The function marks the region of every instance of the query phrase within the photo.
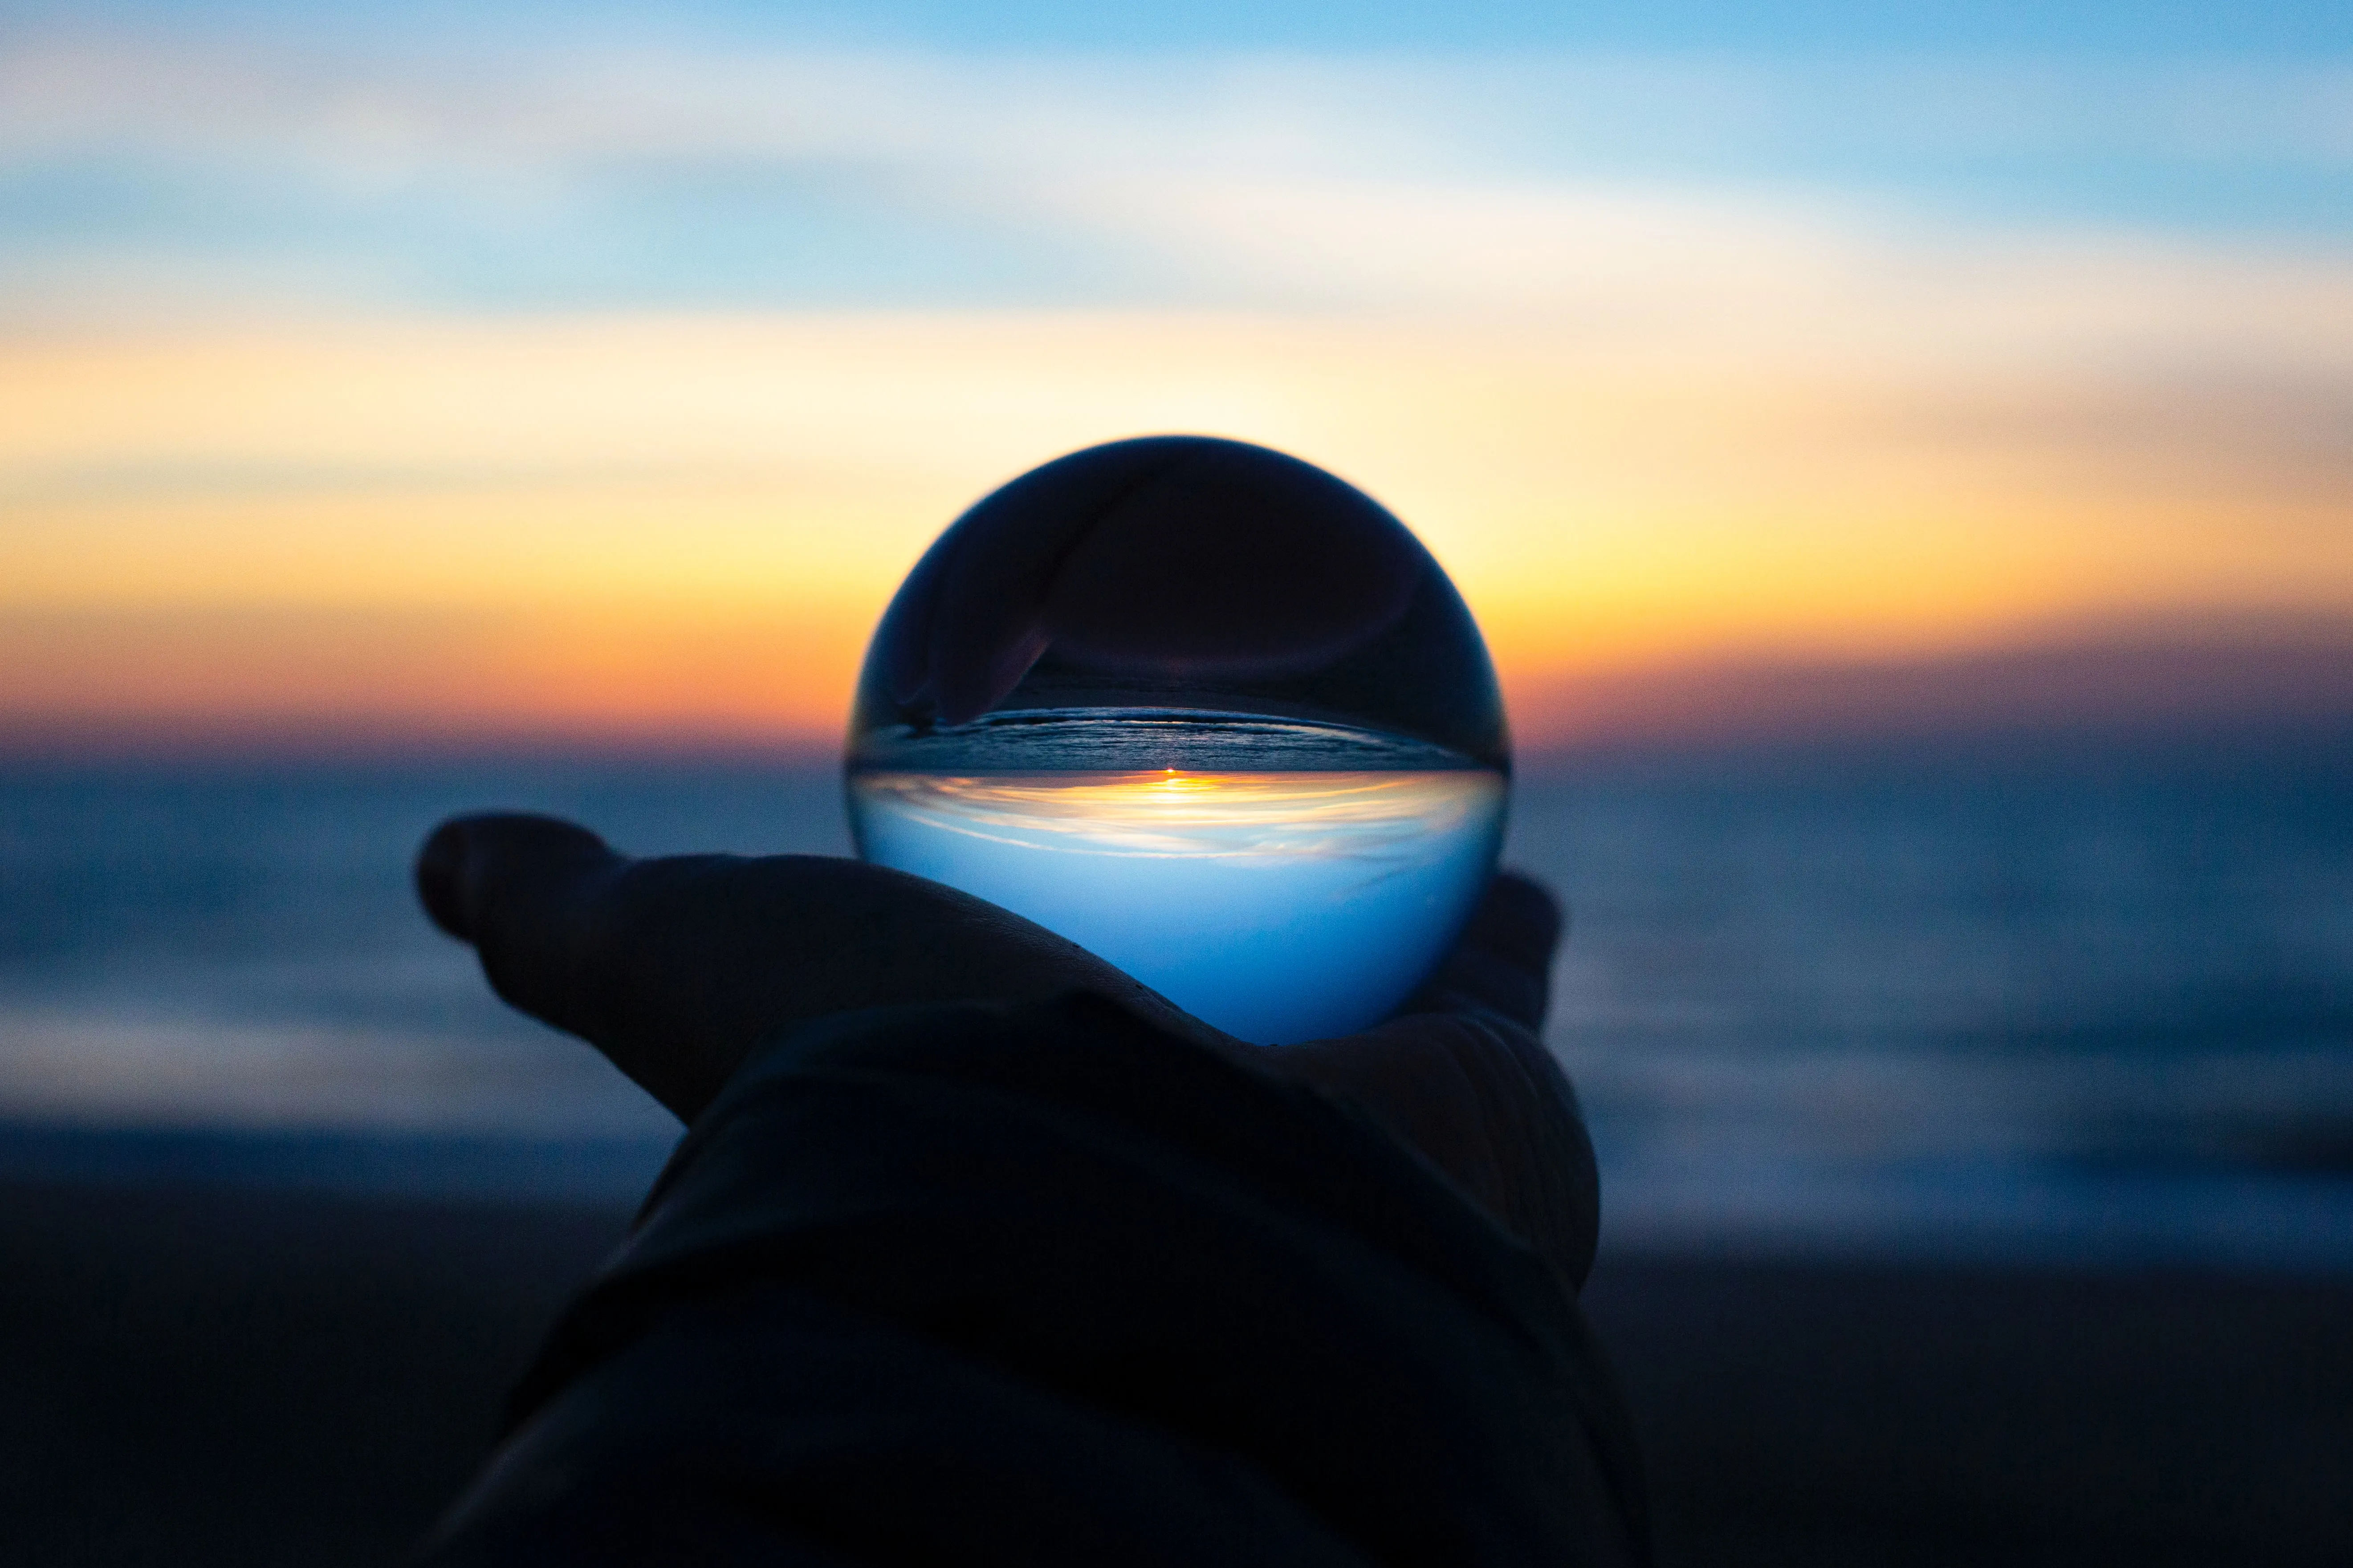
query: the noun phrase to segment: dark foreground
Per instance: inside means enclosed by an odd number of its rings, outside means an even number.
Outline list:
[[[1664,1563],[1678,1565],[2335,1563],[2353,1560],[2353,1282],[1732,1263],[1606,1256],[1586,1299],[1645,1429]],[[551,1313],[619,1234],[615,1212],[440,1207],[245,1193],[0,1185],[0,1562],[43,1565],[384,1563],[423,1528],[478,1460],[499,1398]]]

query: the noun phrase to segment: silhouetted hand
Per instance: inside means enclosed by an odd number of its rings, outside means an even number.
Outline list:
[[[778,1030],[851,1008],[920,1002],[1011,1002],[1090,989],[1197,1044],[1272,1076],[1308,1083],[1363,1108],[1546,1258],[1573,1289],[1589,1269],[1598,1222],[1598,1185],[1589,1145],[1567,1080],[1538,1038],[1560,919],[1548,894],[1511,872],[1497,876],[1458,946],[1398,1018],[1356,1037],[1275,1048],[1248,1046],[1207,1026],[1083,949],[1007,910],[942,885],[857,860],[817,857],[628,858],[583,828],[548,817],[504,815],[453,818],[428,838],[417,865],[418,893],[438,925],[477,948],[492,988],[515,1007],[586,1039],[684,1121],[699,1115],[756,1043]]]

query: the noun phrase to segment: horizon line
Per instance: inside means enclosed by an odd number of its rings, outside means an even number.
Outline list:
[[[1598,669],[1505,671],[1504,689],[1520,756],[1862,743],[2329,731],[2353,726],[2353,622],[2333,618],[2263,627],[2126,627],[2031,643],[1878,658],[1749,652]],[[289,757],[703,756],[811,765],[840,757],[848,716],[800,711],[552,711],[373,708],[364,702],[186,711],[0,709],[0,761],[219,757],[246,753]]]

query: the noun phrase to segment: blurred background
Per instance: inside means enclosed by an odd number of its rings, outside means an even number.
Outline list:
[[[1605,1171],[1605,1257],[1588,1301],[1644,1418],[1673,1562],[2341,1561],[2353,1534],[2353,20],[2338,7],[1978,4],[1209,5],[1134,13],[1042,0],[807,5],[0,4],[0,1193],[6,1194],[1,1558],[37,1563],[378,1558],[422,1526],[477,1456],[501,1384],[657,1169],[678,1129],[578,1045],[507,1016],[411,903],[406,858],[442,814],[500,805],[575,815],[627,849],[845,850],[835,752],[863,638],[914,556],[972,499],[1063,450],[1133,434],[1197,430],[1272,444],[1339,472],[1398,510],[1457,578],[1502,668],[1522,759],[1511,851],[1573,907],[1551,1038],[1582,1090]]]

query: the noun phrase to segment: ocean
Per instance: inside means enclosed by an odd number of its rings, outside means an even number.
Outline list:
[[[1605,1247],[1715,1256],[1826,1256],[2353,1273],[2353,748],[2341,741],[2215,737],[2187,741],[1803,748],[1541,759],[1516,780],[1506,858],[1550,880],[1572,910],[1548,1038],[1577,1082],[1604,1167]],[[466,1199],[625,1202],[644,1190],[679,1128],[584,1046],[511,1014],[488,994],[468,952],[427,925],[409,889],[408,858],[434,823],[451,812],[504,806],[572,816],[629,851],[848,852],[840,785],[830,769],[712,760],[261,760],[0,766],[0,1177],[302,1188]]]

